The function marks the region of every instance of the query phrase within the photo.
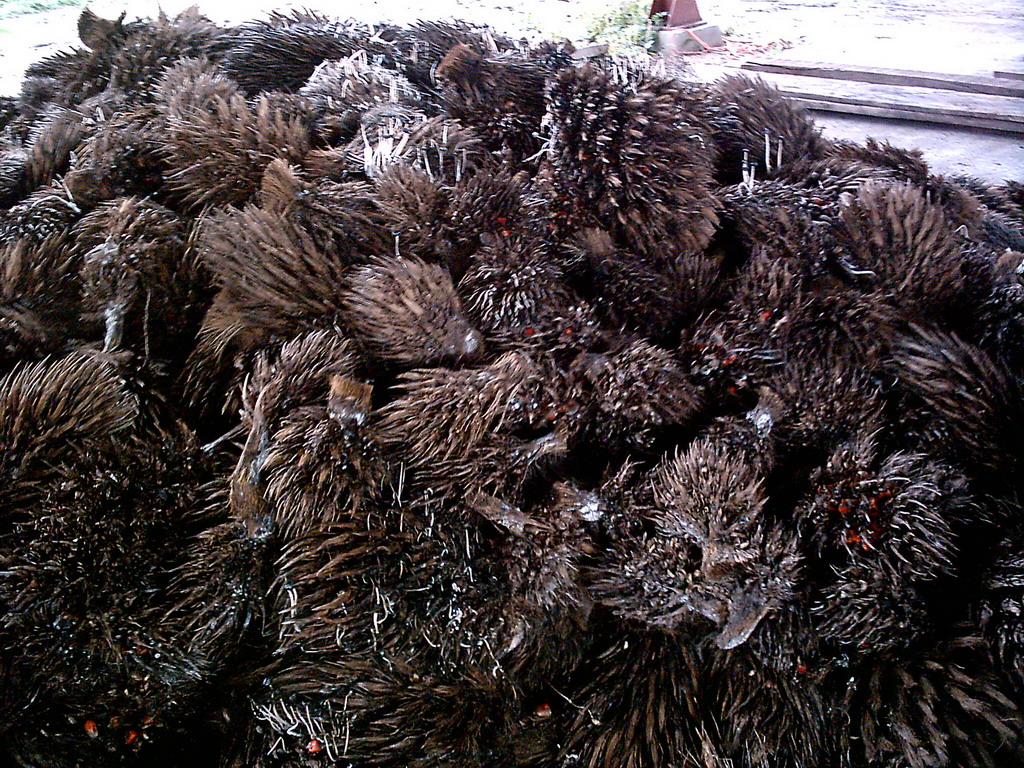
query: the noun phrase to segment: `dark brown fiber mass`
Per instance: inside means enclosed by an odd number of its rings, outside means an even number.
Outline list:
[[[299,11],[224,29],[192,9],[174,18],[115,22],[82,12],[79,47],[31,66],[19,97],[0,103],[0,764],[29,768],[1010,768],[1024,765],[1024,219],[1021,178],[996,186],[932,173],[920,154],[877,142],[832,142],[769,85],[740,76],[705,85],[672,78],[654,61],[575,57],[568,41],[531,47],[459,21],[369,25]]]

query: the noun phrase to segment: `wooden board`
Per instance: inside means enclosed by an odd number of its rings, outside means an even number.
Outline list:
[[[1019,124],[988,118],[978,118],[974,117],[958,118],[941,115],[924,115],[894,108],[881,107],[869,105],[855,105],[793,97],[793,101],[806,109],[814,111],[856,115],[908,121],[912,121],[954,126],[960,128],[973,128],[1022,135]]]
[[[921,72],[877,67],[857,66],[767,58],[757,58],[744,63],[740,68],[753,71],[889,85],[921,87],[970,93],[1005,96],[1024,97],[1024,82],[1018,83],[1006,78],[971,76]]]
[[[806,104],[811,108],[840,112],[987,129],[1024,135],[1024,98],[951,92],[920,87],[881,85],[766,73],[763,79],[779,88],[783,94]]]
[[[578,48],[571,54],[571,58],[577,61],[602,56],[606,54],[609,48],[609,44],[592,44],[587,46]]]
[[[1024,82],[1024,71],[1002,70],[998,70],[994,72],[994,77],[998,79],[1015,80]]]

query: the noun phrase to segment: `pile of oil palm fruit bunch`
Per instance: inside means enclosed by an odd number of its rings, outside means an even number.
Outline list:
[[[226,29],[193,11],[133,23],[81,14],[80,47],[31,65],[19,97],[0,100],[0,742],[5,765],[42,767],[379,768],[923,768],[1024,765],[1024,395],[1024,185],[937,176],[913,150],[831,140],[767,84],[735,76],[707,85],[676,79],[649,61],[577,56],[570,43],[531,45],[456,21],[370,26],[296,11]]]

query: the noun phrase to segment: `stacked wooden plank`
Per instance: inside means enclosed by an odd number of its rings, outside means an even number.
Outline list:
[[[755,71],[801,105],[814,110],[952,125],[1024,135],[1024,84],[1021,73],[999,72],[990,77],[921,72],[888,68],[762,58],[746,62],[741,68]]]

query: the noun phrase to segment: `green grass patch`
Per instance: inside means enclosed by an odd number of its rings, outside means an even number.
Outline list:
[[[0,0],[0,18],[7,18],[40,12],[68,6],[79,7],[85,5],[86,0]]]
[[[615,5],[589,16],[586,34],[591,41],[608,44],[610,53],[633,53],[639,50],[649,52],[653,50],[657,42],[657,32],[664,27],[666,13],[656,14],[654,18],[648,18],[651,6],[650,0],[620,0]]]

